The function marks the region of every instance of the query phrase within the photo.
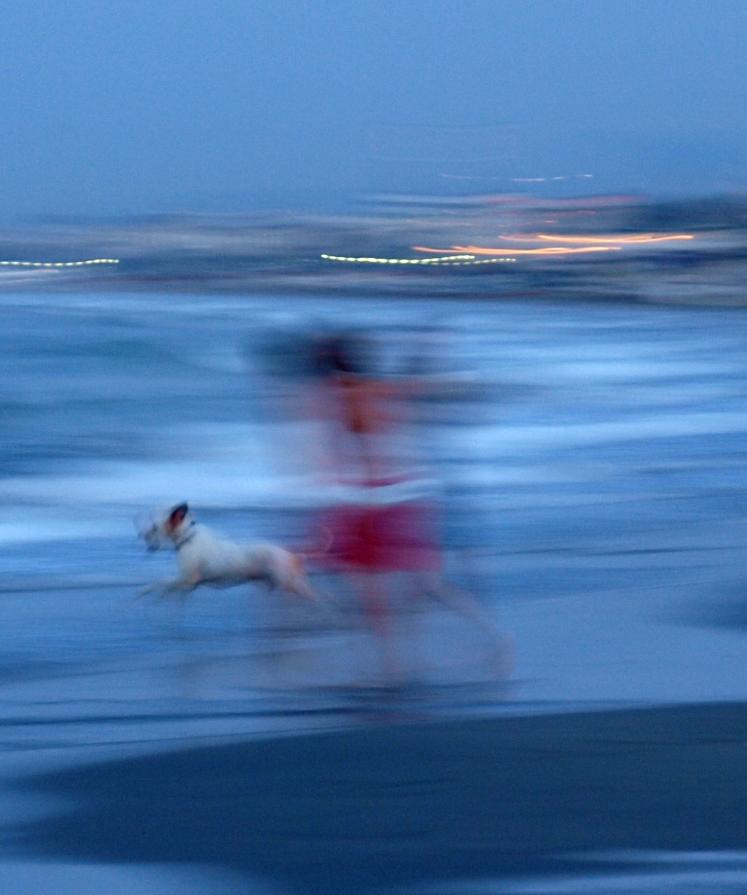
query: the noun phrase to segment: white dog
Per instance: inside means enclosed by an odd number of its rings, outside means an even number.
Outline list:
[[[248,582],[262,582],[270,589],[278,588],[288,593],[316,601],[317,596],[307,579],[300,556],[273,544],[241,545],[218,537],[208,528],[195,522],[185,502],[170,509],[146,525],[140,525],[139,533],[150,550],[157,550],[165,546],[172,546],[177,552],[180,575],[175,579],[146,587],[140,594],[155,593],[165,594],[174,593],[185,596],[200,585],[230,586]]]

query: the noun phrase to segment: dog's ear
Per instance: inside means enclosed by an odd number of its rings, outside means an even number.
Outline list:
[[[185,518],[189,511],[188,504],[185,502],[173,508],[170,513],[167,520],[167,525],[172,529],[177,527]]]

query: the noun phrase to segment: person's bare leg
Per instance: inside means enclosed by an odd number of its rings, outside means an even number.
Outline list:
[[[502,677],[507,677],[511,674],[514,663],[513,641],[503,633],[473,595],[457,587],[436,572],[419,573],[419,581],[424,591],[428,596],[477,625],[489,639],[491,645],[495,650],[496,671]]]
[[[394,629],[391,603],[387,594],[385,577],[379,573],[360,573],[354,576],[354,583],[359,596],[366,621],[374,636],[380,657],[382,671],[387,683],[395,683],[401,681],[402,667],[394,644]]]
[[[424,611],[428,596],[423,589],[410,573],[401,573],[398,577],[398,584],[407,602],[403,608],[402,617],[402,641],[407,663],[407,677],[415,682],[423,682],[427,680],[429,663],[428,661],[427,616]]]

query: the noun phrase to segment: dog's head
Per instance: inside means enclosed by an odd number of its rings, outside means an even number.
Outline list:
[[[165,546],[171,546],[178,545],[182,539],[185,529],[192,524],[192,520],[187,502],[177,505],[165,511],[151,513],[144,517],[136,517],[135,524],[139,535],[144,541],[148,550],[153,551],[158,550]]]

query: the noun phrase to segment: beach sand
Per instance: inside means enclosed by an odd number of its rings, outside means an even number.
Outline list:
[[[616,867],[615,854],[641,850],[702,852],[747,849],[747,704],[733,703],[411,724],[391,721],[339,732],[224,744],[105,762],[29,778],[19,784],[26,791],[62,799],[66,807],[60,814],[17,825],[13,839],[15,853],[46,860],[126,864],[198,863],[278,885],[277,891],[326,893],[404,890],[425,883],[580,872],[592,854],[601,859],[594,866]]]

